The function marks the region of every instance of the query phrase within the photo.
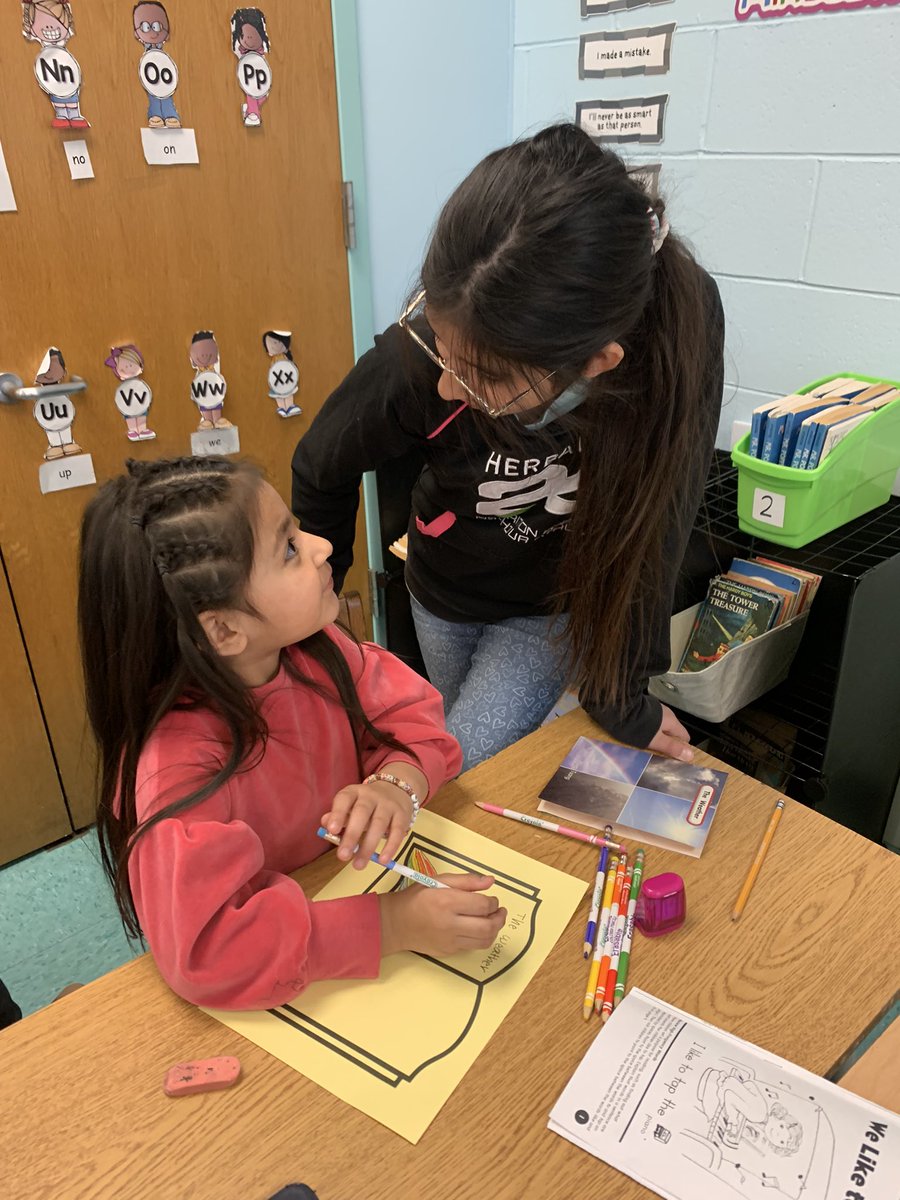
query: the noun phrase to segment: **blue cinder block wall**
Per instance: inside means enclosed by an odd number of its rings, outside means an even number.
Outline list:
[[[831,371],[851,369],[900,379],[900,43],[900,9],[859,9],[736,21],[732,0],[680,0],[582,20],[578,0],[515,0],[512,129],[515,137],[561,117],[573,118],[576,101],[670,94],[662,144],[621,147],[632,162],[662,162],[661,186],[672,220],[719,282],[729,322],[725,401],[718,442],[727,448],[733,420],[747,420],[752,407]],[[578,80],[578,35],[605,29],[636,29],[676,21],[670,69],[667,75]]]

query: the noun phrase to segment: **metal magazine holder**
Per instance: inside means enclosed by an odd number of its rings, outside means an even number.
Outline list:
[[[822,582],[807,617],[793,663],[785,679],[719,724],[682,706],[682,697],[667,690],[664,698],[688,728],[693,742],[728,764],[733,765],[874,841],[882,841],[895,798],[900,802],[900,641],[897,616],[900,611],[900,498],[894,496],[884,504],[797,550],[769,543],[740,531],[737,516],[737,473],[727,452],[717,451],[682,569],[674,607],[677,614],[704,599],[710,577],[727,569],[733,557],[759,555],[821,574]]]
[[[719,659],[698,672],[677,671],[684,649],[691,635],[700,604],[673,615],[671,625],[671,643],[672,663],[668,673],[649,679],[649,692],[663,702],[715,723],[721,722],[783,681],[787,676],[803,635],[808,613],[802,613],[784,624],[729,650]]]

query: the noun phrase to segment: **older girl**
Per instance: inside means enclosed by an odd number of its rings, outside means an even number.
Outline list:
[[[398,323],[386,331],[330,397],[295,452],[293,508],[304,527],[332,540],[338,583],[351,560],[360,475],[405,455],[422,467],[412,493],[406,574],[419,641],[429,676],[443,694],[448,723],[471,766],[539,725],[567,683],[579,688],[582,705],[608,731],[627,743],[690,760],[687,732],[671,711],[646,693],[647,679],[669,666],[669,623],[675,580],[709,465],[723,391],[723,318],[717,288],[669,228],[662,200],[651,200],[617,157],[573,125],[556,125],[487,157],[453,193],[440,214],[422,270],[421,285]]]

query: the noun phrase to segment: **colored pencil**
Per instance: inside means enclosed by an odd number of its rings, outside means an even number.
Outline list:
[[[732,921],[737,921],[741,916],[767,853],[785,806],[785,801],[781,798],[776,803],[754,859],[734,907],[731,917]]]
[[[606,866],[609,853],[608,847],[604,846],[600,851],[590,911],[584,938],[583,957],[587,960],[592,954],[597,927],[597,923],[600,912],[602,894],[604,889]],[[611,827],[607,826],[607,830],[611,831]]]
[[[626,924],[627,910],[633,877],[634,867],[630,865],[624,878],[613,940],[612,953],[609,970],[607,976],[603,1002],[600,1012],[601,1019],[605,1022],[612,1013],[614,1005],[615,988],[617,980],[618,966],[620,958]]]
[[[617,852],[622,851],[622,846],[600,835],[592,835],[576,830],[526,814],[476,801],[476,805],[485,811],[545,830],[597,846],[606,846],[611,850]]]
[[[588,1021],[592,1012],[607,930],[617,869],[618,859],[613,854],[609,861],[603,894],[601,915],[593,957],[589,973],[588,983],[583,1002],[583,1018]]]
[[[613,1008],[624,996],[633,938],[635,913],[641,884],[645,850],[639,849],[636,854],[632,883],[629,898],[623,941],[619,959],[618,968],[614,992]]]
[[[612,953],[615,931],[625,878],[627,871],[627,854],[622,853],[617,867],[608,922],[604,944],[603,954],[594,999],[594,1010],[600,1013],[605,996],[606,985]]]
[[[370,857],[372,862],[385,869],[390,869],[415,882],[431,888],[447,888],[448,885],[430,876],[425,875],[393,860],[386,863],[380,863],[378,853],[373,853]],[[319,837],[336,845],[340,844],[341,836],[329,834],[324,827],[320,827],[317,832]]]

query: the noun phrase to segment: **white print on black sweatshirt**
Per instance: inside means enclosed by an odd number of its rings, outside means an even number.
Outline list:
[[[545,512],[563,517],[573,511],[579,478],[578,469],[570,474],[567,468],[560,460],[573,454],[572,446],[568,446],[558,453],[546,456],[543,460],[537,458],[523,459],[505,457],[497,453],[490,454],[485,467],[486,472],[493,471],[495,478],[478,484],[479,501],[476,506],[477,516],[499,518],[515,516],[529,510],[542,501]],[[517,541],[528,540],[520,526],[514,531],[506,528],[507,522],[503,522],[504,530]]]

